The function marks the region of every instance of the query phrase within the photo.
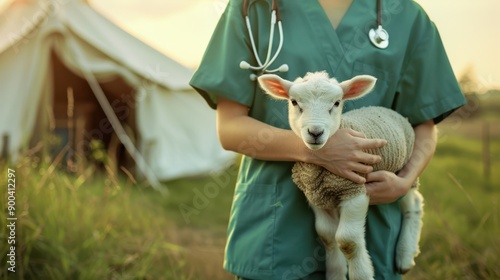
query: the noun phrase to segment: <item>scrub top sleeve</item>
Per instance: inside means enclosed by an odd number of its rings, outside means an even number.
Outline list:
[[[420,18],[415,21],[412,36],[415,40],[409,44],[415,46],[406,60],[406,64],[397,90],[398,96],[395,109],[404,116],[408,118],[411,124],[415,125],[432,119],[437,124],[449,115],[456,109],[465,104],[465,100],[452,69],[442,42],[437,29],[424,12],[422,11]]]
[[[189,84],[202,95],[210,106],[215,109],[217,105],[218,97],[223,97],[237,102],[246,106],[251,107],[254,97],[256,83],[250,80],[250,70],[244,70],[239,67],[240,62],[244,60],[253,63],[252,54],[247,36],[247,31],[244,19],[242,13],[242,0],[231,0],[228,4],[217,25],[205,52],[200,65],[194,74]]]

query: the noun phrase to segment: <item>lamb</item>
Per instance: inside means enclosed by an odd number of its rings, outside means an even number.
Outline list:
[[[394,111],[381,107],[365,107],[342,114],[344,101],[361,97],[369,93],[375,85],[376,80],[373,76],[361,75],[340,83],[325,72],[308,73],[304,78],[299,78],[292,82],[273,74],[261,75],[258,80],[265,92],[275,98],[289,100],[289,120],[291,128],[304,142],[307,147],[313,150],[321,149],[330,137],[340,128],[350,128],[365,134],[367,138],[381,138],[387,140],[387,144],[380,149],[366,151],[381,156],[383,160],[373,166],[374,170],[385,170],[397,173],[408,161],[412,153],[415,136],[411,125],[406,119]],[[324,244],[326,252],[326,280],[345,279],[348,271],[350,280],[374,278],[374,269],[366,248],[364,236],[365,230],[365,220],[369,204],[369,199],[364,184],[358,184],[332,173],[320,166],[302,162],[296,162],[292,170],[292,179],[304,193],[315,215],[315,228]],[[396,249],[396,265],[398,272],[404,274],[414,266],[414,259],[419,253],[418,244],[422,225],[423,205],[423,197],[418,191],[418,178],[408,193],[399,202],[403,215],[402,228]]]

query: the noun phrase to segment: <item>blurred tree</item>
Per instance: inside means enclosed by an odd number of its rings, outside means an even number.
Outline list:
[[[471,118],[480,116],[480,99],[477,97],[481,89],[481,83],[477,77],[475,69],[473,65],[468,65],[462,73],[458,79],[460,87],[466,98],[467,102],[464,106],[455,111],[455,116],[459,116],[463,119]]]
[[[458,81],[462,91],[465,95],[478,94],[480,90],[481,86],[481,83],[480,83],[473,65],[468,65],[462,73],[459,78]]]

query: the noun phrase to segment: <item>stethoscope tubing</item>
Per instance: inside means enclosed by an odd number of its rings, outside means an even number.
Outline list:
[[[253,35],[250,19],[248,14],[249,10],[249,0],[244,0],[243,5],[243,15],[247,29],[252,49],[257,65],[258,66],[253,66],[245,61],[240,61],[240,68],[245,69],[249,69],[253,71],[258,71],[261,73],[267,73],[284,72],[288,71],[288,65],[284,64],[277,68],[276,69],[268,70],[269,66],[272,65],[280,53],[284,42],[284,37],[281,17],[278,4],[276,0],[272,0],[270,32],[267,52],[265,60],[263,64],[259,56]],[[372,28],[369,32],[369,38],[373,45],[378,48],[383,49],[387,48],[389,43],[389,36],[386,30],[382,26],[382,0],[377,0],[377,29]],[[273,47],[275,28],[278,24],[279,42],[278,47],[274,55],[271,55]],[[254,81],[257,75],[251,74],[250,78]]]
[[[269,66],[276,60],[283,46],[284,40],[283,29],[278,5],[276,0],[272,1],[271,21],[270,26],[268,47],[265,61],[263,64],[258,53],[252,29],[250,20],[248,14],[249,7],[248,0],[245,0],[243,4],[243,14],[248,32],[251,45],[257,64],[257,66],[253,66],[245,61],[240,62],[240,67],[244,69],[249,69],[255,71],[259,71],[262,73],[274,73],[280,71],[284,72],[288,71],[288,65],[282,65],[276,69],[268,70]],[[275,28],[278,24],[279,42],[278,47],[274,55],[271,55],[274,43]],[[251,75],[252,80],[255,78],[255,74]]]
[[[388,47],[389,45],[389,35],[387,31],[383,28],[382,23],[382,2],[381,0],[377,0],[377,27],[375,30],[374,28],[370,29],[368,34],[371,42],[374,46],[380,49],[384,49]]]

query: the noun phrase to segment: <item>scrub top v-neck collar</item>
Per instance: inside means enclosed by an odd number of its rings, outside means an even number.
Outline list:
[[[336,28],[335,29],[324,9],[318,0],[311,1],[299,1],[302,3],[304,10],[306,10],[312,26],[318,41],[321,42],[321,48],[324,53],[332,74],[334,76],[342,63],[345,63],[345,52],[343,43],[347,42],[345,36],[345,32],[342,32],[343,27],[349,19],[351,14],[355,8],[357,1],[353,0],[351,4],[347,10]]]

